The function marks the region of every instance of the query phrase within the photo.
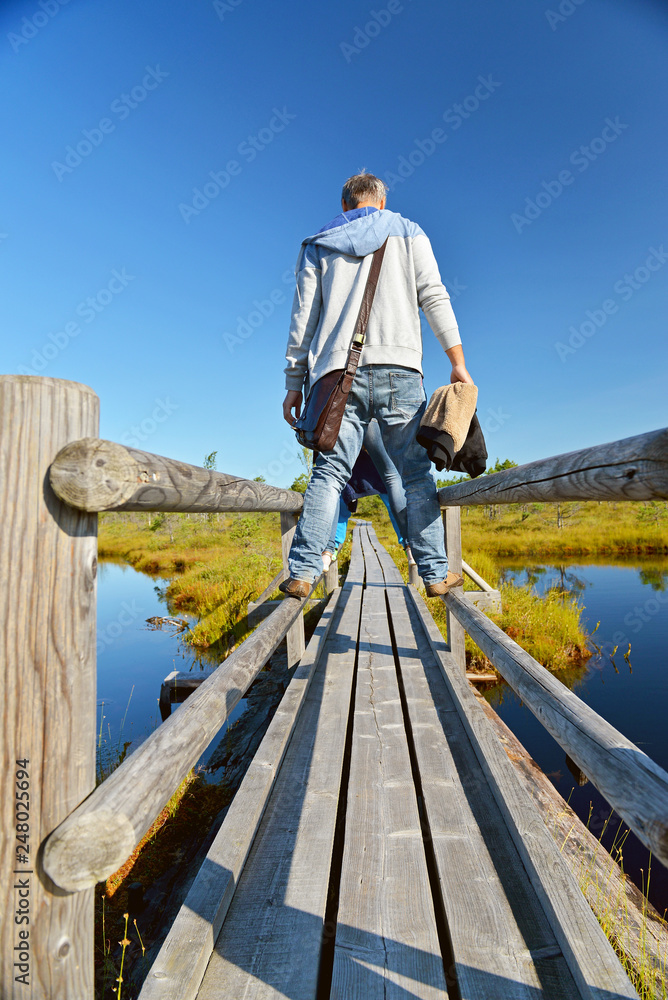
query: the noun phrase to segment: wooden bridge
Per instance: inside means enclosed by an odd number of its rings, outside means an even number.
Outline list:
[[[357,525],[347,579],[320,578],[332,593],[310,643],[304,648],[303,601],[285,598],[238,649],[105,781],[94,790],[95,696],[94,623],[95,511],[114,509],[179,511],[278,510],[286,555],[302,499],[298,494],[162,458],[97,439],[97,396],[82,386],[49,378],[0,377],[2,483],[0,487],[4,670],[1,895],[3,914],[30,912],[30,924],[4,920],[1,997],[93,1000],[92,887],[122,865],[284,637],[293,678],[141,990],[141,1000],[237,998],[461,998],[465,1000],[617,1000],[637,995],[465,677],[464,629],[470,634],[517,693],[655,856],[668,864],[668,775],[496,627],[464,592],[447,594],[448,640],[446,645],[416,587],[406,584],[369,524]],[[441,491],[450,568],[461,568],[460,504],[577,499],[668,498],[668,431],[660,431],[528,465]],[[17,984],[15,962],[24,955],[29,978]],[[23,814],[29,814],[30,840],[17,839]],[[285,568],[261,598],[271,597]]]

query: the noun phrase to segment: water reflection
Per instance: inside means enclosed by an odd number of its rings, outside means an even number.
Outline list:
[[[97,682],[98,690],[97,744],[99,769],[105,772],[139,746],[161,723],[159,704],[161,688],[166,677],[175,671],[193,677],[205,676],[225,658],[218,649],[197,649],[182,640],[193,619],[186,615],[170,616],[165,599],[165,590],[169,581],[139,573],[125,563],[102,560],[99,567],[98,582]],[[224,725],[199,763],[205,764],[225,729]],[[244,704],[235,707],[233,722],[243,710]],[[172,709],[178,712],[178,703]]]

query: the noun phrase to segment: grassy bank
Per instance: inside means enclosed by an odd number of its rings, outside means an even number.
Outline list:
[[[165,593],[170,614],[185,613],[199,618],[199,622],[183,637],[195,646],[208,647],[215,643],[230,644],[239,640],[245,631],[246,605],[263,591],[281,567],[280,515],[255,513],[227,515],[171,515],[111,514],[102,515],[99,536],[99,557],[126,561],[138,570],[170,578]]]
[[[250,513],[230,515],[140,514],[106,514],[101,517],[99,552],[101,557],[123,559],[139,570],[170,578],[165,590],[170,614],[186,613],[199,619],[184,638],[195,646],[207,647],[218,644],[223,654],[246,635],[245,606],[262,592],[281,567],[279,515]],[[491,585],[499,585],[499,558],[570,559],[579,556],[621,557],[641,553],[668,553],[668,504],[662,502],[610,503],[584,503],[512,505],[462,508],[462,541],[467,560]],[[575,599],[553,592],[540,599],[525,588],[502,584],[503,614],[493,617],[496,623],[551,670],[566,670],[589,656],[585,634],[580,624],[580,609]],[[406,561],[380,499],[374,497],[360,501],[359,514],[372,520],[381,539],[406,577]],[[468,663],[473,670],[489,670],[489,663],[467,637]],[[441,602],[429,602],[440,629],[445,630],[445,610]]]
[[[581,607],[574,597],[551,591],[544,597],[540,597],[528,588],[499,583],[500,572],[491,552],[479,547],[468,547],[463,534],[463,546],[467,562],[492,586],[501,589],[503,611],[499,614],[490,613],[489,617],[511,637],[551,671],[559,672],[582,666],[591,654],[587,646],[587,636],[580,623]],[[361,501],[358,506],[358,515],[372,520],[379,539],[391,554],[407,581],[408,574],[406,557],[398,542],[385,508],[380,499],[372,497]],[[487,672],[493,669],[491,663],[467,634],[466,638],[467,668],[475,672]],[[446,609],[442,601],[429,601],[429,609],[441,632],[446,637]],[[479,588],[465,577],[465,589],[472,590]]]
[[[462,543],[469,562],[473,553],[481,552],[493,556],[571,557],[578,555],[620,556],[638,554],[668,554],[668,503],[662,501],[602,503],[591,501],[559,504],[514,504],[495,506],[462,507]]]

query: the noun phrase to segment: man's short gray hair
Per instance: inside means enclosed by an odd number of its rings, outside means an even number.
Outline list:
[[[378,205],[386,196],[388,188],[381,179],[363,170],[347,179],[343,186],[342,193],[342,198],[351,209],[356,208],[360,202],[370,201]]]

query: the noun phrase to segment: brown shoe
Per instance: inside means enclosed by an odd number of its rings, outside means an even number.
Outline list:
[[[464,581],[462,576],[448,571],[446,579],[437,583],[427,584],[425,588],[427,597],[435,597],[443,595],[452,589],[463,585]]]
[[[279,590],[287,595],[300,599],[306,598],[312,588],[313,584],[307,581],[295,579],[290,577],[279,585]]]

